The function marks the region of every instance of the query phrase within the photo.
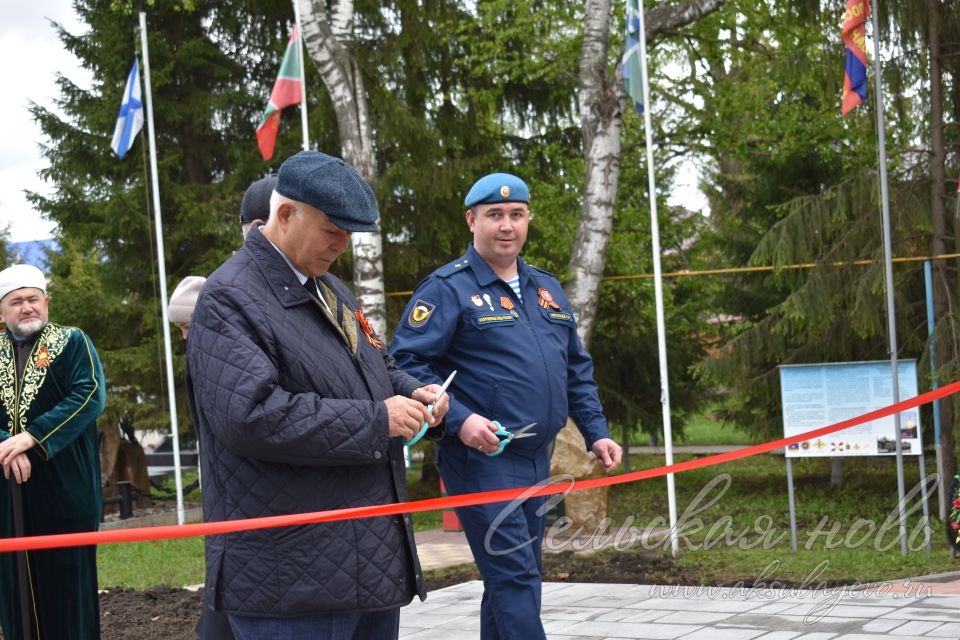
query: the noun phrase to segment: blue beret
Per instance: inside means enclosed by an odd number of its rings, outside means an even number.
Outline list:
[[[463,203],[468,207],[478,204],[487,204],[505,202],[529,202],[529,191],[525,181],[513,175],[505,173],[494,173],[481,178],[472,186]]]
[[[242,199],[240,211],[240,221],[242,225],[256,220],[267,221],[270,214],[270,198],[277,184],[277,176],[271,175],[251,183],[246,190]]]
[[[376,199],[372,190],[355,169],[340,159],[315,151],[302,151],[288,159],[281,165],[275,190],[281,195],[293,200],[302,202],[320,210],[338,227],[348,232],[373,232],[378,230],[377,222],[379,215]]]

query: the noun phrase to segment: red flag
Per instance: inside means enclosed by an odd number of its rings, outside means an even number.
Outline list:
[[[279,73],[274,85],[265,111],[256,133],[259,149],[264,160],[270,160],[273,155],[280,124],[281,110],[286,107],[300,103],[303,95],[298,50],[299,27],[295,24],[285,52]]]
[[[870,5],[869,0],[848,0],[842,30],[842,37],[847,50],[843,88],[842,107],[841,111],[844,116],[867,99],[867,58],[865,38],[865,23],[870,14]]]

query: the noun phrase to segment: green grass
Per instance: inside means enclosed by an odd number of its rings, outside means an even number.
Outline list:
[[[203,537],[170,540],[102,545],[97,548],[98,564],[98,580],[100,588],[120,587],[143,589],[160,585],[175,587],[203,583],[204,576]]]
[[[794,459],[798,554],[791,551],[785,460],[780,456],[762,455],[718,466],[699,469],[675,475],[678,517],[679,558],[675,562],[680,569],[696,570],[703,584],[770,573],[777,579],[801,582],[826,561],[817,574],[818,580],[870,582],[956,570],[937,511],[935,495],[930,501],[933,552],[927,553],[922,536],[922,505],[917,498],[907,503],[909,554],[901,556],[898,527],[896,470],[893,458],[850,458],[844,460],[844,482],[836,487],[830,485],[830,459]],[[642,530],[667,514],[666,482],[662,478],[611,487],[609,515],[616,524],[628,522]],[[906,457],[905,478],[907,492],[920,481],[916,458]],[[662,463],[658,456],[637,456],[636,468],[654,467]],[[668,544],[660,544],[655,552],[667,555]]]
[[[746,433],[716,419],[709,408],[703,413],[693,417],[684,425],[683,439],[677,439],[676,444],[693,445],[743,445],[750,444],[750,438]]]

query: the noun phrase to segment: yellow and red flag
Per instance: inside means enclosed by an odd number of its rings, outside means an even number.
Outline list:
[[[842,116],[846,114],[866,100],[867,94],[867,58],[865,36],[865,23],[870,14],[870,0],[848,0],[846,8],[842,30],[842,38],[847,49],[842,102]]]

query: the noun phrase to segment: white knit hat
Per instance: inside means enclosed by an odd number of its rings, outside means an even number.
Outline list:
[[[169,322],[189,325],[199,294],[207,278],[196,276],[187,276],[178,285],[170,297],[168,309]]]
[[[23,288],[36,288],[46,293],[47,286],[45,277],[42,271],[38,268],[32,265],[24,264],[18,264],[9,267],[0,272],[0,300],[13,291]]]

